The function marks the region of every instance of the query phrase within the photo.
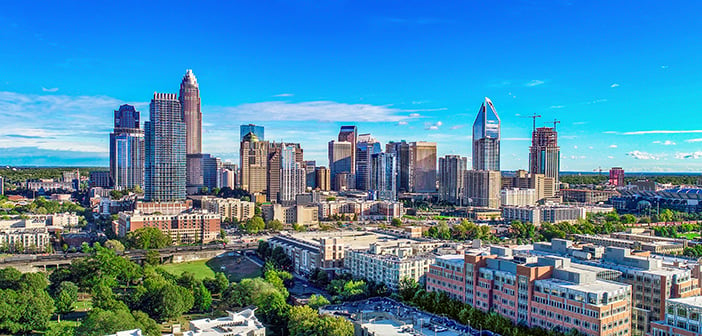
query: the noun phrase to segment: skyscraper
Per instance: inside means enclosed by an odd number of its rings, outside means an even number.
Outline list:
[[[329,191],[331,188],[330,172],[329,168],[323,166],[315,168],[316,182],[316,189],[323,191]]]
[[[465,172],[464,182],[463,203],[470,206],[487,207],[495,209],[500,207],[501,172],[497,171],[477,170],[470,170]]]
[[[296,154],[299,148],[299,144],[285,144],[282,146],[280,182],[280,190],[278,200],[281,203],[295,201],[295,197],[299,194],[304,193],[306,186],[306,179],[305,170],[302,165],[302,163],[296,160]]]
[[[249,133],[253,133],[259,140],[260,141],[265,141],[265,136],[264,128],[263,126],[259,126],[252,124],[249,124],[245,125],[240,125],[240,139],[242,139]]]
[[[343,141],[351,143],[351,158],[349,174],[349,179],[348,184],[351,188],[355,188],[356,161],[356,149],[358,134],[357,127],[352,125],[345,126],[341,126],[340,131],[338,137],[338,141]],[[334,180],[334,176],[332,176],[332,180]],[[333,175],[333,168],[332,173]]]
[[[474,170],[500,170],[500,120],[492,102],[486,97],[480,109],[473,125],[472,165]]]
[[[439,200],[459,205],[461,200],[464,183],[463,183],[466,170],[467,170],[467,158],[456,155],[446,155],[445,157],[439,158]]]
[[[124,104],[119,109],[114,111],[114,130],[110,135],[110,174],[111,184],[117,189],[133,188],[136,186],[144,187],[145,144],[144,136],[144,132],[140,127],[140,114],[133,106]]]
[[[266,193],[267,184],[268,143],[265,141],[260,141],[255,134],[251,132],[243,137],[240,146],[240,172],[241,188],[251,193]]]
[[[313,189],[317,188],[316,187],[316,161],[312,160],[310,161],[304,161],[304,166],[306,173],[306,187]]]
[[[543,174],[548,178],[552,178],[556,189],[559,185],[560,155],[560,149],[557,143],[557,133],[555,128],[541,127],[534,130],[532,137],[532,144],[530,148],[530,172],[532,175],[537,174]]]
[[[395,201],[397,198],[397,168],[396,155],[393,153],[384,153],[375,153],[371,155],[371,169],[370,190],[374,191],[378,200],[386,200]]]
[[[341,185],[346,186],[348,183],[339,183],[337,175],[342,174],[349,176],[352,169],[353,157],[353,146],[351,142],[343,141],[337,141],[331,140],[328,145],[328,152],[330,172],[330,179],[332,182],[332,190],[341,190]]]
[[[155,93],[150,105],[150,121],[145,123],[145,200],[159,202],[182,200],[186,198],[186,126],[184,121],[180,103],[175,94],[163,93]]]
[[[410,143],[411,149],[410,151],[413,170],[412,173],[412,182],[413,192],[420,193],[432,193],[437,191],[436,186],[437,164],[437,144],[434,142],[414,142]]]
[[[201,105],[198,82],[192,70],[188,69],[181,82],[178,101],[181,103],[182,118],[186,126],[186,191],[189,193],[197,193],[204,185],[204,173],[202,169],[204,165],[204,158],[200,156],[202,144],[202,122]]]
[[[283,165],[283,152],[287,146],[292,149],[292,159],[302,167],[303,161],[303,151],[299,143],[281,143],[271,142],[268,147],[267,180],[267,196],[269,201],[280,201],[280,197]]]
[[[371,177],[371,155],[381,152],[381,144],[369,134],[362,134],[357,137],[356,158],[355,162],[356,166],[356,189],[361,190],[369,190]]]
[[[412,177],[414,169],[412,158],[412,153],[413,147],[408,143],[403,140],[399,142],[389,142],[386,146],[386,153],[395,153],[397,164],[397,184],[398,192],[410,192],[413,188],[413,181]]]

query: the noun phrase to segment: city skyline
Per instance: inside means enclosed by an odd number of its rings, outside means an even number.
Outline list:
[[[146,40],[136,28],[98,25],[74,5],[47,4],[42,11],[27,14],[21,3],[6,5],[0,17],[0,43],[16,47],[0,55],[0,63],[13,65],[0,75],[0,123],[0,165],[108,166],[112,112],[126,102],[146,112],[151,92],[173,92],[173,85],[185,69],[193,69],[202,88],[203,152],[237,163],[239,126],[251,123],[264,126],[269,140],[299,143],[305,150],[305,159],[327,162],[327,142],[334,139],[341,125],[356,125],[359,133],[370,133],[383,144],[400,140],[437,142],[438,157],[450,154],[471,157],[470,130],[478,103],[486,96],[492,99],[502,120],[501,170],[528,169],[531,121],[523,116],[542,114],[538,127],[558,118],[561,171],[590,171],[622,165],[626,171],[699,171],[702,167],[702,150],[698,147],[702,131],[681,120],[695,120],[702,88],[699,78],[702,68],[694,62],[702,52],[698,34],[702,24],[694,20],[701,4],[684,2],[666,6],[643,4],[631,10],[624,3],[601,5],[574,1],[567,3],[456,4],[391,12],[382,4],[340,2],[326,5],[281,3],[277,6],[228,4],[224,8],[196,9],[189,15],[200,27],[188,33],[175,17],[187,15],[177,9],[152,22],[141,18],[151,10],[129,12],[136,21],[146,21],[142,30],[165,38]],[[139,59],[105,54],[114,47],[110,40],[96,38],[120,33],[130,49],[139,50]],[[476,29],[488,19],[469,14],[478,11],[499,12],[510,24],[487,33]],[[181,34],[203,52],[161,53]],[[265,10],[291,30],[281,38],[279,26],[267,27],[250,19]],[[490,61],[475,52],[477,48],[492,50]],[[118,4],[113,13],[124,13],[133,4]],[[373,56],[353,50],[361,45],[373,49]],[[662,111],[676,111],[676,118],[658,118]],[[244,27],[252,31],[251,38],[237,32]],[[584,20],[594,12],[603,14],[591,21]],[[238,21],[229,27],[221,22]],[[56,15],[65,20],[49,20]]]

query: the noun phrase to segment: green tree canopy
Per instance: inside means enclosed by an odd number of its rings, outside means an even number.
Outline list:
[[[160,249],[171,245],[172,243],[170,237],[157,228],[151,227],[146,227],[127,233],[126,238],[127,247],[138,249]]]

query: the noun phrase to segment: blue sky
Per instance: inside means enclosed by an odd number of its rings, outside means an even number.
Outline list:
[[[531,120],[523,117],[536,112],[543,116],[539,124],[558,118],[563,170],[589,171],[619,165],[630,171],[700,171],[702,167],[702,125],[699,121],[702,97],[702,1],[340,1],[285,1],[181,2],[44,2],[39,6],[18,1],[0,4],[0,165],[106,165],[112,111],[125,102],[136,104],[148,120],[148,103],[154,91],[175,93],[185,69],[192,68],[200,83],[203,108],[203,150],[226,159],[238,160],[239,124],[252,123],[265,125],[267,139],[302,143],[306,157],[326,164],[326,143],[335,137],[340,125],[352,123],[380,140],[437,141],[439,153],[470,156],[470,127],[485,96],[491,98],[502,120],[502,168],[509,169],[527,168]]]

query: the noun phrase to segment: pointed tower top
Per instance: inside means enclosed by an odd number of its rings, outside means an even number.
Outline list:
[[[186,83],[194,86],[198,86],[197,78],[195,76],[192,70],[187,68],[186,73],[183,78],[182,84],[184,84]]]

